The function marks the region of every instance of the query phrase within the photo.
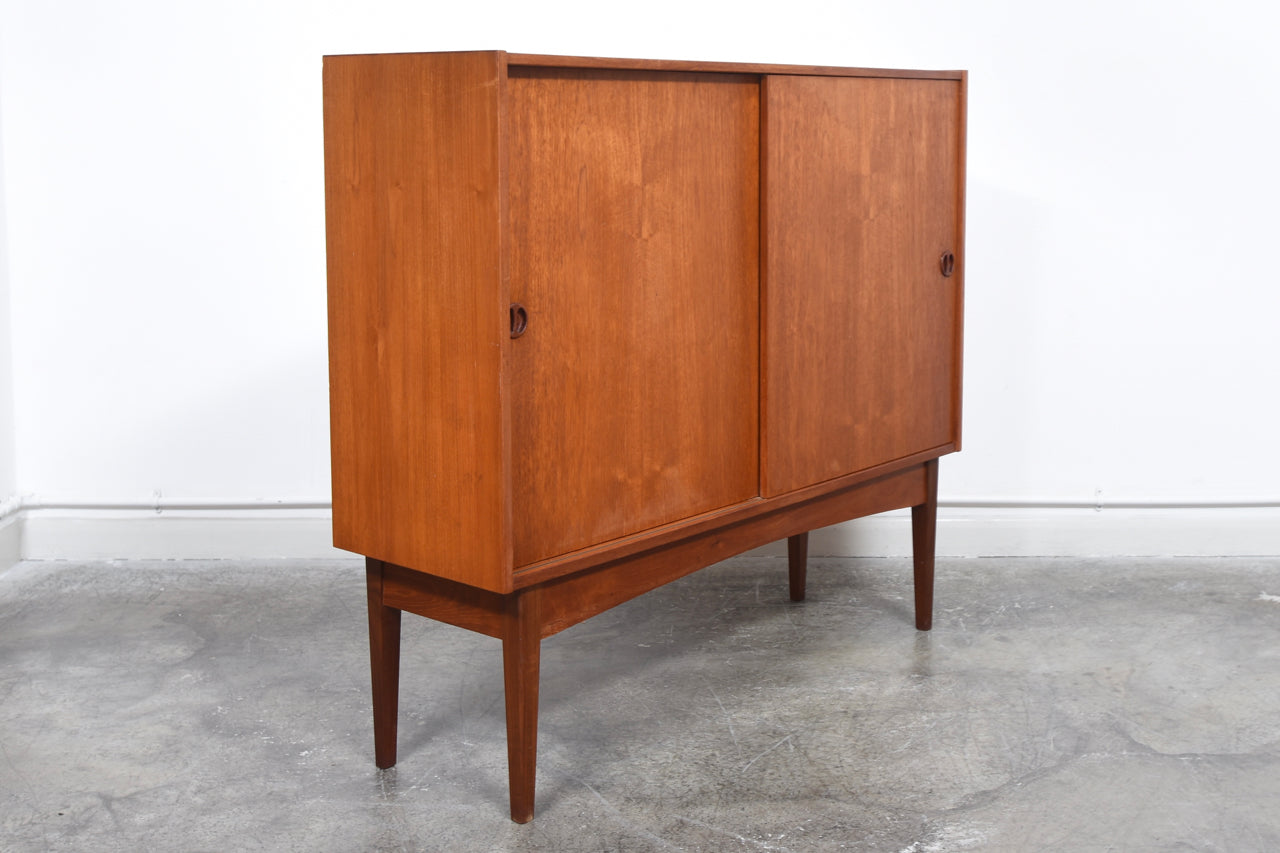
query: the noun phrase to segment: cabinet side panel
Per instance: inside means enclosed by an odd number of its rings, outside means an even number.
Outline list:
[[[965,241],[967,170],[967,122],[968,72],[962,72],[959,95],[959,114],[957,132],[956,168],[958,176],[955,201],[956,207],[957,234],[955,251],[956,261],[954,276],[956,292],[955,319],[956,326],[955,349],[953,415],[953,427],[955,448],[958,452],[962,446],[963,366],[964,337],[963,332],[964,299],[966,260]]]
[[[646,72],[511,68],[510,89],[511,293],[529,309],[528,332],[512,343],[513,547],[517,567],[742,501],[758,493],[758,80],[750,77]]]
[[[501,398],[502,350],[506,338],[507,308],[501,267],[499,121],[501,57],[497,52],[325,58],[324,103],[332,454],[335,546],[499,592],[510,587],[509,539],[504,524]]]
[[[951,80],[825,78],[796,76],[765,78],[763,184],[765,226],[763,494],[777,495],[957,441],[960,279],[942,275],[941,258],[946,251],[959,255],[961,81]]]

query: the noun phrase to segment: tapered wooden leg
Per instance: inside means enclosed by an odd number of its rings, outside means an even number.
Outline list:
[[[926,631],[931,629],[933,604],[934,570],[936,538],[938,468],[938,460],[934,459],[924,464],[926,482],[926,502],[912,507],[912,521],[916,626],[918,630]]]
[[[375,752],[375,763],[378,768],[390,768],[396,761],[401,610],[383,605],[383,564],[379,561],[366,558],[367,576],[370,650]]]
[[[509,596],[504,628],[503,649],[511,819],[518,823],[528,823],[534,815],[541,624],[539,609],[539,590],[530,590]]]
[[[805,600],[806,590],[806,582],[808,531],[788,537],[789,582],[790,592],[790,600],[799,602]]]

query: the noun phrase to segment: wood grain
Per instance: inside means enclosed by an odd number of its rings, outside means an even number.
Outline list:
[[[503,637],[505,608],[505,598],[500,594],[434,576],[424,572],[384,562],[382,574],[382,600],[385,605],[496,638]]]
[[[961,267],[958,204],[960,197],[961,82],[956,80],[790,77],[764,79],[764,216],[763,493],[767,498],[955,441],[958,421],[956,371],[960,318],[958,282],[941,276],[939,260],[944,251],[954,251]]]
[[[952,451],[952,445],[945,445],[912,456],[767,499],[755,498],[728,507],[691,517],[559,556],[524,567],[514,573],[515,588],[525,588],[630,557],[648,550],[662,548],[682,540],[753,521],[757,518],[802,506],[824,495],[833,494],[915,467],[926,461]]]
[[[926,500],[923,464],[839,491],[829,491],[809,501],[734,524],[721,527],[575,574],[538,585],[543,592],[542,609],[543,637],[551,635],[628,600],[705,567],[755,547],[849,519],[919,504]]]
[[[335,544],[366,555],[376,763],[394,764],[401,610],[502,639],[512,819],[524,823],[534,812],[540,640],[618,604],[751,547],[788,537],[790,596],[804,598],[808,530],[890,509],[912,507],[917,626],[931,625],[938,463],[959,442],[965,95],[965,74],[473,53],[326,58],[324,99]],[[510,303],[522,303],[529,323],[518,340],[507,335]],[[955,275],[942,277],[937,261],[948,250],[956,255]]]
[[[510,588],[501,386],[508,306],[502,272],[500,120],[501,56],[493,52],[326,58],[324,66],[325,167],[329,304],[331,423],[335,546],[496,591]]]
[[[512,299],[526,306],[529,328],[512,346],[513,548],[517,567],[747,499],[758,493],[758,86],[754,79],[733,76],[512,68],[509,82],[511,267]]]
[[[931,629],[932,621],[935,566],[937,509],[938,462],[935,458],[924,466],[925,486],[925,500],[912,507],[913,573],[916,626],[919,630],[926,631]]]
[[[503,653],[510,810],[511,819],[517,823],[527,823],[534,817],[541,634],[543,623],[541,608],[542,589],[519,591],[506,596],[507,610],[502,640]]]
[[[952,412],[955,451],[960,451],[962,444],[963,358],[964,342],[963,327],[965,264],[965,242],[967,175],[967,111],[968,71],[961,72],[959,98],[958,143],[955,155],[958,186],[955,202],[957,229],[955,252],[956,264],[951,284],[955,290],[956,331],[954,344]]]
[[[390,768],[396,763],[398,715],[398,699],[401,623],[401,610],[387,605],[383,596],[383,563],[367,558],[366,567],[373,717],[374,721],[375,763],[378,768]]]

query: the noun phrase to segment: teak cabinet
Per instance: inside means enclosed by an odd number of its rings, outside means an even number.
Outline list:
[[[326,57],[323,69],[335,545],[367,556],[376,764],[394,765],[400,613],[406,609],[503,640],[512,818],[533,817],[539,640],[606,609],[732,554],[788,537],[792,599],[803,599],[807,531],[883,510],[913,507],[917,627],[930,627],[938,456],[959,449],[966,74],[962,73],[600,59],[463,52]]]

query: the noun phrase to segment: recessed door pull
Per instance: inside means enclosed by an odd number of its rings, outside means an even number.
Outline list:
[[[510,337],[513,339],[517,338],[523,334],[527,328],[528,318],[527,312],[524,306],[518,303],[512,303],[510,307]]]

